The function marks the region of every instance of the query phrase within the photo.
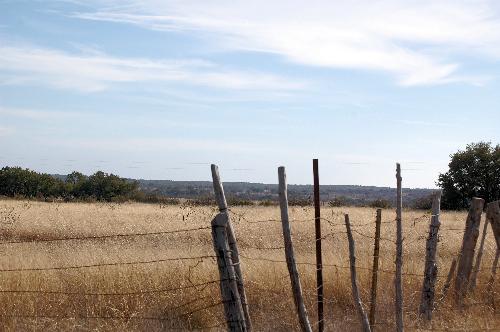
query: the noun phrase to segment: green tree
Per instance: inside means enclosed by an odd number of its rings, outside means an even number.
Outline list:
[[[463,209],[469,207],[469,203],[472,197],[479,197],[484,199],[488,202],[500,199],[500,145],[493,146],[490,142],[469,143],[464,151],[459,151],[451,155],[451,159],[448,172],[439,175],[437,185],[443,189],[442,203],[442,207],[448,209]]]
[[[110,201],[117,198],[128,198],[133,192],[137,190],[138,184],[134,181],[129,181],[113,174],[109,174],[99,171],[87,178],[87,183],[84,184],[84,191],[91,196],[95,197],[97,200]]]

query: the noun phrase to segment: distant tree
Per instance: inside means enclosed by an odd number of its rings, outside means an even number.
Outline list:
[[[411,206],[412,208],[420,210],[431,210],[432,206],[433,198],[434,198],[434,194],[430,194],[419,198],[414,201]]]
[[[87,177],[83,174],[79,172],[75,171],[66,176],[65,182],[66,184],[66,189],[70,196],[75,197],[83,197],[88,195],[91,193],[85,192],[86,189]]]
[[[392,206],[391,202],[385,199],[379,199],[381,198],[374,200],[368,204],[370,205],[368,206],[375,208],[389,208]]]
[[[47,174],[38,173],[28,169],[23,169],[19,167],[5,167],[0,170],[0,194],[2,195],[14,197],[15,196],[20,196],[29,198],[38,197],[46,198],[51,197],[58,197],[63,195],[65,190],[63,182]]]
[[[490,142],[469,143],[464,151],[459,151],[451,155],[451,159],[448,172],[439,175],[437,185],[443,189],[442,202],[442,207],[448,209],[461,209],[468,208],[472,197],[480,197],[489,202],[500,199],[500,145],[493,146]]]
[[[337,196],[327,204],[332,207],[339,207],[346,206],[348,205],[347,198],[344,196]]]
[[[97,200],[110,201],[119,197],[124,198],[131,195],[136,190],[138,186],[137,182],[128,181],[113,174],[109,174],[99,171],[89,177],[83,185],[83,190],[87,195],[92,196]]]

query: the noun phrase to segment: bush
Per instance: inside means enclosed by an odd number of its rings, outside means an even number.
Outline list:
[[[415,209],[422,210],[431,210],[432,206],[433,199],[434,195],[432,193],[431,195],[425,196],[418,199],[414,201],[411,207]]]
[[[314,205],[310,199],[296,198],[291,198],[293,199],[289,199],[289,206],[298,206],[302,207]]]
[[[258,203],[259,206],[269,207],[270,206],[277,206],[278,204],[278,202],[277,201],[267,200],[263,200]]]
[[[336,196],[332,201],[328,202],[328,205],[331,207],[339,207],[346,206],[348,205],[347,198],[344,196]]]
[[[137,183],[124,179],[112,174],[108,174],[100,171],[88,177],[78,172],[74,172],[65,177],[65,181],[54,177],[48,174],[40,173],[27,169],[23,169],[19,167],[5,167],[0,170],[0,195],[12,197],[35,198],[42,200],[61,198],[67,201],[72,200],[90,200],[107,201],[128,200],[137,190]]]
[[[369,207],[376,208],[391,208],[392,206],[391,202],[385,199],[381,199],[379,198],[369,203]]]

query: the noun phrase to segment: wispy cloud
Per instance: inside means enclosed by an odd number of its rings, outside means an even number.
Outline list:
[[[198,59],[173,59],[153,60],[145,58],[131,58],[117,57],[95,52],[74,54],[58,50],[28,46],[0,46],[0,83],[7,84],[40,84],[62,89],[71,89],[86,92],[94,92],[101,91],[111,88],[114,84],[144,82],[177,83],[232,90],[265,90],[284,91],[304,88],[305,83],[296,81],[277,75],[262,72],[238,70],[224,67],[214,63]]]
[[[494,0],[464,1],[398,1],[394,0],[376,1],[317,1],[306,5],[302,2],[281,0],[275,1],[217,1],[213,2],[154,0],[102,1],[94,0],[92,4],[96,10],[76,13],[72,16],[83,19],[125,23],[162,31],[187,31],[229,50],[246,50],[278,54],[295,63],[322,67],[376,70],[388,73],[394,76],[400,85],[407,86],[461,82],[480,84],[485,80],[481,77],[461,74],[461,55],[487,56],[500,59],[500,34],[499,5]]]
[[[39,110],[31,109],[27,109],[6,107],[0,106],[0,115],[13,117],[24,118],[32,120],[41,120],[56,119],[82,116],[83,114],[78,112],[70,111],[72,112],[56,111]]]
[[[0,137],[4,137],[13,135],[15,133],[15,129],[14,127],[0,126]]]

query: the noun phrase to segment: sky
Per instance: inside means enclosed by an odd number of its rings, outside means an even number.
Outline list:
[[[500,142],[500,4],[496,1],[411,1],[305,1],[283,0],[268,1],[74,0],[0,0],[0,166],[22,166],[42,172],[65,174],[77,169],[88,175],[98,170],[132,178],[182,180],[210,180],[210,163],[219,164],[223,181],[277,183],[277,166],[286,166],[288,183],[312,184],[312,158],[318,158],[321,184],[395,186],[395,162],[401,162],[404,187],[434,187],[439,173],[446,172],[450,154],[478,141]]]

